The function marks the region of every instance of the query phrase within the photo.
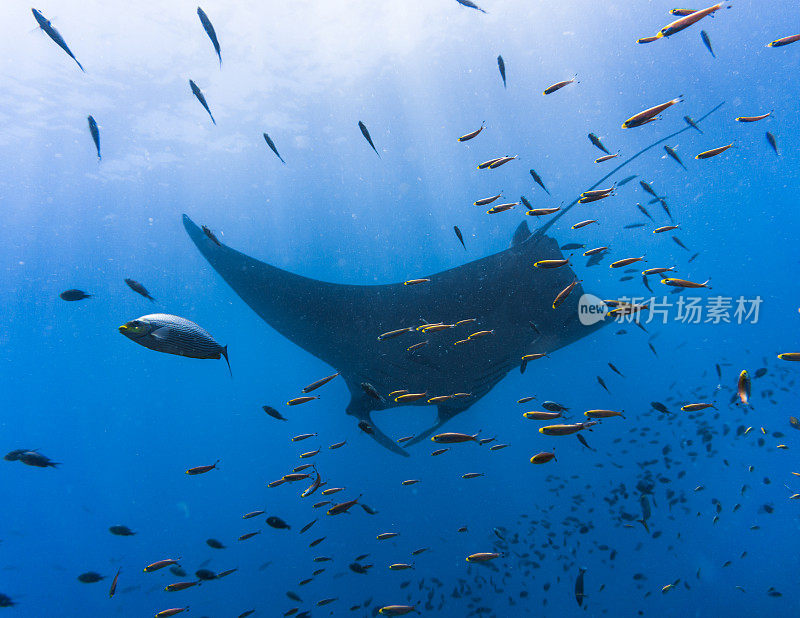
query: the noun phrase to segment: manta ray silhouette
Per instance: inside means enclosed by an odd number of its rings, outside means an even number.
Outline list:
[[[557,294],[577,278],[570,268],[541,269],[532,267],[536,260],[564,258],[556,241],[545,233],[557,219],[577,203],[577,198],[533,234],[525,222],[520,223],[507,250],[426,277],[431,282],[410,286],[399,283],[380,285],[347,285],[324,282],[293,274],[255,259],[211,239],[185,214],[182,219],[188,234],[209,263],[233,289],[264,321],[297,345],[335,368],[343,377],[352,396],[345,412],[372,425],[371,437],[393,452],[408,456],[407,452],[372,423],[371,412],[404,405],[428,405],[427,398],[466,392],[471,396],[439,402],[436,424],[406,444],[410,445],[421,441],[459,413],[476,403],[529,353],[552,352],[596,331],[604,322],[586,326],[579,321],[578,302],[583,290],[579,283],[557,310],[551,306]],[[477,321],[427,335],[414,331],[380,342],[379,334],[401,328],[419,326],[422,320],[447,322],[473,318]],[[397,388],[428,395],[412,404],[397,403],[385,396]],[[590,188],[594,188],[636,157],[691,127],[687,127],[652,144],[624,162]],[[478,330],[492,330],[493,334],[458,345],[453,345]],[[369,382],[383,397],[378,401],[360,386]],[[410,352],[406,348],[427,338],[429,344]]]
[[[370,422],[374,429],[371,434],[379,443],[397,453],[407,452],[373,425],[370,412],[400,405],[385,397],[381,402],[365,392],[360,383],[369,382],[382,396],[400,388],[429,395],[416,403],[425,406],[429,397],[468,392],[471,397],[446,401],[438,406],[438,423],[432,428],[414,439],[418,442],[448,420],[480,399],[529,353],[556,350],[592,332],[596,327],[584,327],[578,319],[577,304],[581,291],[579,284],[556,311],[551,307],[556,294],[576,279],[570,268],[538,269],[532,266],[536,260],[563,258],[555,240],[545,235],[531,235],[525,222],[521,223],[508,250],[429,276],[430,282],[409,287],[400,283],[384,285],[344,285],[319,281],[287,272],[214,242],[184,214],[184,226],[202,254],[236,293],[265,321],[282,335],[339,371],[352,394],[346,413]],[[463,319],[476,318],[473,323],[426,335],[417,331],[379,342],[378,336],[387,331],[420,325],[421,318],[450,323]],[[476,330],[494,330],[492,334],[461,345],[453,345]],[[410,353],[408,346],[426,339],[431,343]]]

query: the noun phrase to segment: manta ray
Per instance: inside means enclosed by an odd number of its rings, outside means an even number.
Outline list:
[[[371,412],[406,405],[430,405],[427,399],[457,393],[468,394],[437,403],[437,423],[408,442],[408,446],[427,438],[449,420],[484,397],[511,370],[522,365],[524,354],[551,353],[595,332],[604,322],[584,326],[579,319],[578,306],[583,289],[569,264],[558,268],[534,268],[535,261],[565,259],[557,243],[546,231],[577,202],[577,198],[543,226],[531,234],[526,222],[519,223],[508,249],[423,278],[430,281],[418,284],[348,285],[320,281],[282,270],[228,247],[184,215],[183,222],[189,236],[212,267],[263,320],[288,339],[336,369],[345,381],[351,396],[346,413],[368,423],[368,434],[384,447],[404,456],[409,453],[372,423]],[[427,395],[413,403],[397,403],[386,395],[400,389]],[[423,333],[414,328],[426,322],[452,324],[462,320],[475,320],[437,332]],[[624,162],[592,186],[591,190],[642,153],[686,130],[689,126],[652,144]],[[556,296],[574,281],[576,285],[558,308],[553,307]],[[402,328],[412,329],[396,337],[380,340],[379,335]],[[477,331],[492,331],[484,336],[456,345]],[[428,343],[409,352],[408,347],[424,341]]]
[[[412,393],[428,393],[415,405],[427,405],[427,398],[458,393],[470,395],[439,403],[437,423],[410,443],[418,442],[486,395],[510,370],[521,365],[523,354],[555,351],[593,332],[600,324],[584,327],[578,317],[578,300],[582,293],[580,283],[556,310],[552,305],[557,294],[577,279],[569,266],[551,269],[533,268],[534,261],[545,259],[564,259],[556,241],[545,234],[531,234],[525,221],[518,226],[509,249],[424,278],[431,280],[422,284],[348,285],[320,281],[284,271],[214,241],[184,214],[184,226],[202,254],[230,287],[266,322],[285,337],[341,372],[352,397],[345,412],[369,423],[372,437],[395,453],[408,453],[372,423],[371,412],[401,405],[386,396],[391,391],[407,389]],[[383,332],[418,326],[426,321],[450,323],[471,319],[475,321],[433,333],[413,331],[385,340],[377,339]],[[490,334],[455,345],[480,330],[491,330]],[[379,401],[361,385],[370,384],[382,397]],[[430,343],[410,352],[406,348],[425,340]]]

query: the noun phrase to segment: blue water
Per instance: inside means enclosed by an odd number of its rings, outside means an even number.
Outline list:
[[[38,6],[65,38],[86,73],[36,27],[28,5],[9,3],[0,8],[0,254],[3,297],[0,327],[0,450],[36,449],[62,464],[47,470],[2,460],[3,504],[0,526],[0,590],[17,604],[0,612],[12,616],[150,616],[163,609],[190,605],[189,616],[278,616],[296,606],[315,615],[369,615],[385,604],[416,604],[424,615],[516,615],[797,616],[795,462],[795,367],[775,355],[797,350],[796,246],[798,170],[796,105],[800,44],[766,49],[765,43],[792,34],[795,5],[780,0],[740,1],[669,39],[636,45],[670,21],[673,3],[479,1],[486,15],[449,0],[402,2],[202,3],[222,43],[222,68],[190,2],[64,2]],[[467,443],[433,459],[431,442],[413,447],[409,459],[384,451],[343,414],[350,397],[341,378],[323,387],[320,400],[292,409],[283,404],[305,385],[336,371],[275,332],[254,314],[207,264],[181,228],[182,212],[211,227],[224,243],[276,266],[323,281],[364,284],[397,282],[450,268],[507,248],[524,208],[489,216],[472,201],[502,191],[511,202],[523,193],[538,208],[568,203],[629,155],[684,126],[683,114],[698,118],[724,100],[726,104],[700,125],[672,139],[688,172],[656,147],[602,185],[637,173],[613,198],[570,210],[549,232],[562,244],[610,245],[613,259],[646,254],[648,267],[677,265],[677,276],[713,285],[684,295],[762,298],[757,324],[659,324],[610,326],[509,376],[445,429],[480,434],[512,445],[501,452]],[[230,350],[233,380],[222,361],[194,360],[148,351],[118,334],[118,325],[155,310],[198,322]],[[343,499],[360,494],[377,516],[359,509],[333,519],[298,496],[306,483],[265,488],[320,446],[314,462]],[[627,414],[584,433],[594,453],[570,437],[544,438],[521,413],[548,399],[568,405],[573,422],[588,408],[622,409]],[[650,295],[637,275],[624,283],[606,260],[588,269],[577,251],[572,263],[586,290],[603,298]],[[375,414],[375,422],[394,439],[421,431],[434,421],[433,408],[408,407]],[[635,209],[649,200],[639,179],[667,196],[685,251]],[[619,129],[629,115],[682,94],[686,100],[641,129]],[[183,592],[162,592],[166,584],[188,578],[208,559],[207,569],[237,572]],[[740,371],[760,369],[749,410],[729,403]],[[189,576],[141,572],[145,564],[178,556]],[[292,530],[276,530],[240,515],[260,508],[287,521]],[[641,480],[653,482],[649,533],[639,524]],[[601,164],[587,133],[595,132],[619,159]],[[219,125],[214,126],[187,86],[191,78],[201,87]],[[520,158],[496,170],[477,172],[477,163],[506,153]],[[91,113],[99,124],[103,161],[98,162],[85,119]],[[715,399],[718,409],[687,416],[681,404]],[[465,563],[468,554],[503,551],[490,567]],[[128,289],[124,277],[141,281],[158,301],[153,304]],[[694,154],[733,142],[736,147],[715,158],[695,162]],[[93,298],[66,303],[57,296],[68,287],[86,290]],[[533,467],[530,456],[553,447],[559,461]],[[584,607],[573,596],[579,566],[586,568]],[[579,82],[543,98],[544,87],[577,74]],[[219,469],[191,478],[184,470],[219,460]],[[369,574],[355,574],[347,565],[368,552]],[[130,526],[137,535],[117,538],[107,531],[115,523]],[[107,577],[101,583],[81,584],[76,577],[89,570]],[[282,165],[260,137],[267,131],[288,164]],[[369,128],[380,159],[357,130],[359,119]],[[772,111],[772,117],[749,125],[732,119]],[[455,141],[485,121],[486,131],[468,143]],[[659,226],[670,223],[658,204],[646,206]],[[531,183],[529,168],[537,169],[553,196]],[[291,419],[284,424],[263,414],[267,403]],[[392,572],[388,564],[414,560],[415,571]],[[497,73],[497,54],[506,60],[507,90]],[[601,222],[574,232],[569,226],[588,217]],[[716,60],[700,41],[700,29],[709,32]],[[107,587],[121,567],[117,594],[109,600]],[[780,157],[767,145],[765,130],[777,136]],[[651,277],[657,296],[678,299]],[[308,431],[319,437],[295,444],[289,438]],[[401,536],[379,543],[374,536],[389,530]],[[673,414],[655,412],[651,401],[665,402]],[[298,583],[323,566],[327,570],[305,586]],[[453,224],[463,230],[466,253],[453,234]],[[263,533],[242,543],[237,536],[258,529]],[[210,549],[207,538],[220,539],[227,549]],[[538,396],[528,407],[515,402],[524,395]]]

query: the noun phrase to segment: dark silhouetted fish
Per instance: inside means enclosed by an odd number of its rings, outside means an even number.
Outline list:
[[[222,63],[220,46],[217,37],[214,27],[206,14],[199,6],[197,12],[198,16],[205,31],[209,37],[214,47],[216,54],[218,55],[220,67]]]
[[[109,598],[113,598],[116,592],[118,582],[121,571],[121,567],[119,567],[114,577],[111,585],[109,591]]]
[[[124,281],[132,290],[144,297],[152,301],[156,300],[149,294],[149,293],[145,287],[140,283],[127,277]]]
[[[648,182],[641,180],[640,181],[640,186],[648,193],[656,198],[658,198],[659,197],[653,188]]]
[[[689,250],[680,240],[677,236],[672,236],[673,241],[679,246],[685,250],[689,251]]]
[[[210,239],[216,244],[221,246],[220,242],[216,236],[213,231],[212,231],[205,225],[201,227],[203,231],[208,237]]]
[[[267,133],[263,133],[263,136],[269,148],[270,148],[283,164],[285,164],[285,161],[279,153],[273,141]]]
[[[767,131],[765,135],[768,142],[773,149],[775,151],[776,155],[780,155],[777,145],[776,139],[775,137],[771,132]]]
[[[593,133],[589,133],[588,136],[593,145],[594,145],[599,149],[607,154],[611,154],[607,149],[602,143],[600,139],[597,135]]]
[[[59,296],[62,300],[69,301],[77,301],[92,297],[92,294],[87,294],[81,290],[75,289],[69,289],[59,294]]]
[[[667,407],[662,403],[661,402],[653,401],[652,403],[651,401],[651,406],[658,411],[665,414],[669,413],[669,411]]]
[[[96,148],[98,159],[101,159],[100,144],[100,139],[98,126],[95,120],[92,115],[88,115],[88,121],[89,129]]]
[[[193,80],[190,79],[189,82],[191,90],[194,95],[198,100],[207,112],[211,119],[213,124],[216,125],[216,122],[211,112],[204,96],[202,92]]]
[[[582,434],[578,433],[576,436],[579,442],[585,447],[591,451],[595,451],[597,450],[589,446],[586,440]]]
[[[377,150],[373,142],[369,132],[365,124],[361,120],[357,123],[362,134],[372,148],[380,158],[380,154]]]
[[[545,186],[541,178],[535,170],[531,169],[528,171],[536,183],[540,185],[547,194],[550,195],[549,191]]]
[[[289,529],[292,527],[279,517],[275,516],[271,516],[266,519],[266,523],[270,526],[276,529]]]
[[[458,239],[461,243],[465,250],[466,250],[466,248],[461,231],[458,226],[454,226],[454,231]]]
[[[61,35],[52,25],[50,21],[45,18],[39,10],[32,8],[32,12],[40,28],[60,47],[74,60],[81,70],[85,72],[83,67],[71,51]]]
[[[716,58],[716,57],[711,45],[709,36],[706,31],[702,30],[700,34],[701,34],[701,38],[704,44],[713,57]]]
[[[506,87],[506,77],[505,64],[503,59],[501,55],[498,55],[497,60],[498,67],[503,83],[505,89]]]
[[[693,128],[702,134],[703,132],[697,125],[694,120],[690,117],[688,116],[684,116],[684,121],[692,128]]]
[[[276,419],[277,420],[286,421],[288,420],[279,413],[276,409],[270,406],[264,405],[262,408],[266,414]]]
[[[53,461],[48,457],[35,451],[25,451],[19,455],[18,460],[22,463],[29,466],[43,468],[52,467],[54,468],[61,464]]]
[[[674,160],[686,171],[686,168],[676,151],[671,147],[665,144],[664,148],[668,155]]]
[[[479,11],[483,13],[487,12],[481,8],[475,4],[475,3],[470,0],[456,0],[458,3],[466,7],[474,9]]]
[[[132,536],[136,534],[135,532],[131,530],[128,526],[120,525],[114,525],[109,528],[109,531],[113,534],[119,536]]]
[[[577,602],[579,606],[582,606],[584,601],[585,596],[584,591],[584,576],[586,572],[586,568],[580,568],[579,573],[576,580],[575,587],[575,597]]]

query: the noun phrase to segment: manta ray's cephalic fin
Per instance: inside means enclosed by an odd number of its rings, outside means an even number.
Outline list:
[[[364,432],[376,441],[380,445],[395,453],[406,457],[410,456],[408,452],[377,427],[372,419],[371,414],[375,407],[369,405],[365,398],[365,395],[354,395],[346,409],[347,414],[353,416],[369,425],[369,430]]]

